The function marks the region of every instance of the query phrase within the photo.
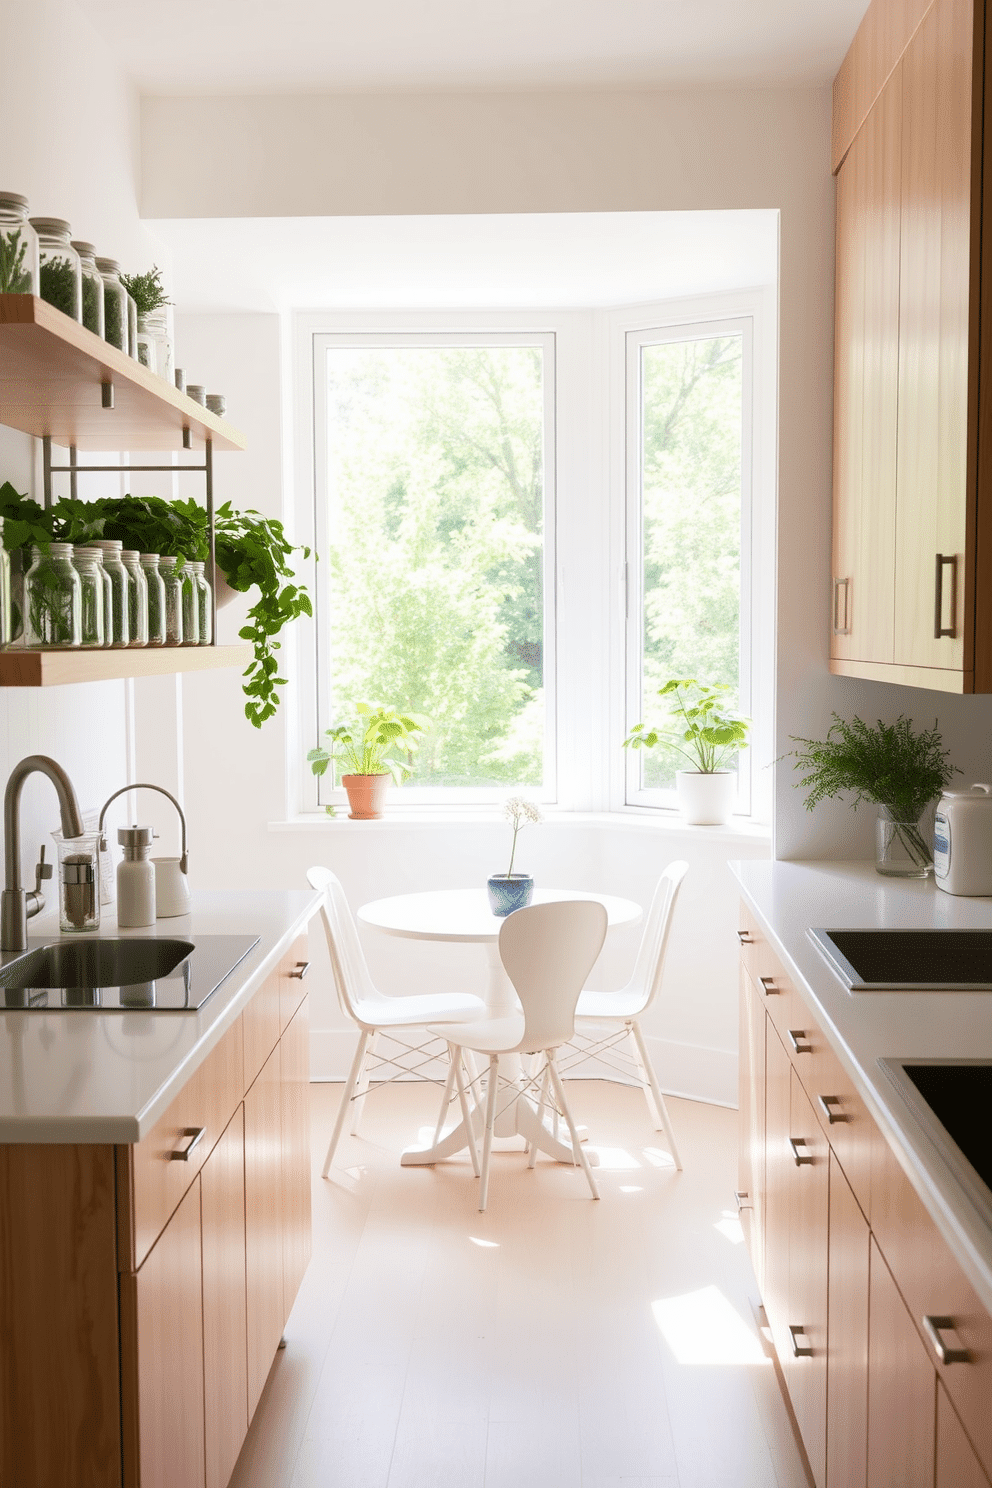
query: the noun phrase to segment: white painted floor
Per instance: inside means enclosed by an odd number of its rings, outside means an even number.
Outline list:
[[[686,1171],[676,1174],[637,1090],[598,1080],[568,1083],[574,1112],[600,1154],[601,1202],[592,1202],[581,1172],[540,1159],[529,1173],[522,1154],[495,1154],[488,1214],[480,1215],[468,1157],[433,1169],[402,1169],[398,1153],[433,1129],[434,1091],[423,1083],[394,1086],[367,1099],[362,1138],[343,1138],[330,1182],[318,1176],[341,1085],[313,1085],[314,1256],[230,1488],[663,1488],[808,1488],[773,1369],[761,1349],[749,1306],[754,1284],[735,1214],[736,1112],[687,1101],[670,1101]]]

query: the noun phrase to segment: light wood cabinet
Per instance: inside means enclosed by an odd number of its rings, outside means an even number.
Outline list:
[[[931,1488],[934,1478],[936,1379],[895,1283],[873,1238],[870,1256],[868,1379],[868,1480],[873,1488]]]
[[[763,1286],[764,1272],[763,1258],[766,1130],[765,1097],[766,1017],[760,997],[742,964],[740,972],[740,1014],[739,1045],[741,1056],[738,1190],[737,1195],[741,1222],[759,1286]]]
[[[247,1391],[247,1327],[244,1162],[244,1107],[240,1104],[201,1172],[205,1477],[206,1488],[225,1488],[232,1473],[248,1428]]]
[[[264,1387],[284,1324],[282,1252],[284,1227],[282,1213],[280,1052],[277,1046],[270,1055],[245,1097],[245,1197],[246,1229],[248,1413],[251,1420]]]
[[[826,1460],[828,1488],[867,1488],[867,1450],[868,1359],[870,1229],[834,1154],[830,1155],[828,1298]]]
[[[288,1317],[310,1260],[312,1247],[310,1121],[309,1098],[309,1009],[305,1001],[295,1012],[280,1041],[281,1143],[281,1194],[280,1209],[283,1219],[283,1312]]]
[[[837,175],[833,597],[831,671],[956,692],[992,691],[992,594],[987,583],[990,555],[984,528],[992,511],[992,469],[978,398],[983,344],[982,273],[982,183],[984,8],[973,0],[937,0],[907,23],[905,0],[875,0],[835,83],[835,163]],[[865,35],[885,36],[886,65],[868,65]]]

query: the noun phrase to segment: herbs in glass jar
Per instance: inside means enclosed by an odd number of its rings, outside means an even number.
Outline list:
[[[77,293],[79,276],[76,264],[70,258],[52,257],[43,260],[40,269],[41,298],[71,318],[76,318]]]
[[[0,293],[30,293],[32,287],[28,251],[29,245],[25,234],[21,228],[5,232],[0,228]]]

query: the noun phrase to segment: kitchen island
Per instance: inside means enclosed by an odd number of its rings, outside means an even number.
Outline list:
[[[0,1481],[26,1487],[223,1488],[230,1478],[310,1254],[309,1051],[306,987],[306,925],[320,905],[319,894],[291,892],[199,893],[193,914],[120,933],[111,916],[101,927],[102,936],[156,936],[191,940],[207,935],[256,934],[259,942],[196,1012],[6,1010],[0,1017],[0,1394]],[[57,938],[57,923],[49,913],[29,923],[33,937]]]
[[[992,998],[981,992],[850,992],[808,937],[808,929],[992,928],[992,901],[947,896],[929,881],[885,879],[868,863],[751,862],[733,865],[741,890],[741,1213],[777,1354],[817,1488],[985,1485],[992,1474],[992,1227],[988,1210],[956,1173],[947,1151],[919,1121],[879,1061],[992,1059]]]

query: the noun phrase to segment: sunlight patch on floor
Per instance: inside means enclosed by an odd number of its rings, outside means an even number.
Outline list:
[[[708,1366],[771,1365],[759,1341],[717,1286],[711,1285],[697,1291],[656,1301],[652,1305],[652,1311],[661,1333],[679,1364]]]

